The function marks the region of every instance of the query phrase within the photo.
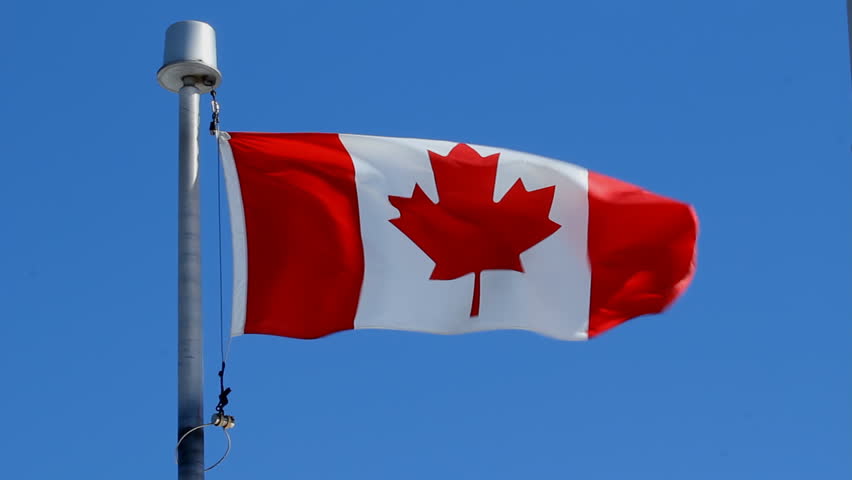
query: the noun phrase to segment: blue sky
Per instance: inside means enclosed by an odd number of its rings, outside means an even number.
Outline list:
[[[152,2],[19,2],[6,6],[0,20],[3,149],[0,317],[3,326],[0,458],[7,478],[168,478],[174,474],[175,413],[177,97],[157,85],[165,29],[176,20],[208,20],[218,31],[223,128],[232,130],[341,132],[443,139],[512,148],[566,160],[694,204],[701,222],[698,274],[686,295],[665,315],[639,318],[588,343],[560,342],[526,332],[492,332],[450,337],[383,331],[344,332],[315,342],[249,335],[233,342],[228,382],[234,389],[230,411],[238,420],[231,457],[207,478],[606,479],[843,479],[852,476],[852,310],[850,306],[850,132],[850,77],[844,4],[838,1],[602,1],[596,2],[406,1]],[[202,178],[208,411],[215,405],[218,344],[216,163],[214,139],[204,134]],[[224,446],[216,431],[207,435],[210,462]]]

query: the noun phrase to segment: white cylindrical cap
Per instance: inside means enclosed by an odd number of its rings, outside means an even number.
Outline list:
[[[174,23],[167,29],[166,34],[163,65],[157,74],[159,83],[165,88],[176,93],[185,85],[183,79],[188,76],[198,78],[197,86],[201,93],[206,93],[216,88],[221,82],[222,75],[217,68],[217,61],[215,31],[208,23],[192,20]]]

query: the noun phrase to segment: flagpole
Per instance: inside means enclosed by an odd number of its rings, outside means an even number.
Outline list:
[[[181,438],[187,431],[203,424],[203,341],[201,287],[201,258],[199,168],[199,102],[201,94],[210,92],[221,82],[221,73],[217,70],[215,32],[209,24],[196,21],[185,21],[172,24],[166,31],[164,63],[157,75],[161,86],[179,94],[179,158],[178,213],[178,419],[177,437]],[[202,480],[204,476],[204,430],[199,428],[185,437],[178,447],[178,480]]]

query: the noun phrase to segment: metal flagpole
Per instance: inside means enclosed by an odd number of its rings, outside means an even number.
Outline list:
[[[178,438],[191,429],[202,425],[203,393],[203,331],[202,326],[199,168],[199,96],[217,87],[221,80],[221,73],[217,70],[215,32],[210,25],[197,21],[185,21],[172,24],[166,31],[164,63],[157,75],[161,86],[179,95],[178,282]],[[199,480],[204,478],[204,442],[203,429],[199,428],[184,439],[178,447],[178,480]]]

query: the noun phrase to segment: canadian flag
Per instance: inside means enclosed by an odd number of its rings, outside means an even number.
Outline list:
[[[220,146],[231,215],[234,261],[234,292],[232,334],[254,333],[313,339],[346,329],[379,328],[450,334],[499,329],[523,329],[564,340],[584,340],[636,316],[663,311],[687,286],[694,272],[697,220],[692,207],[565,162],[511,150],[443,141],[336,134],[221,132]]]

